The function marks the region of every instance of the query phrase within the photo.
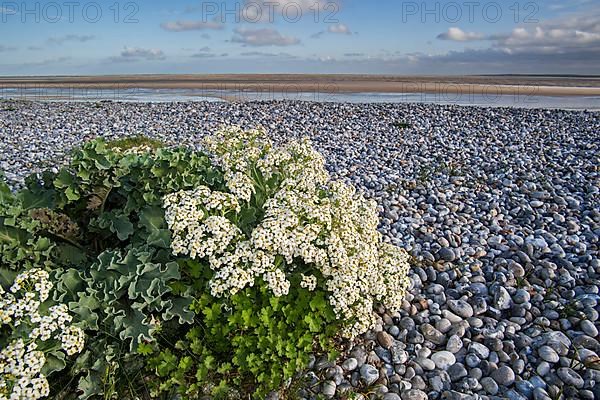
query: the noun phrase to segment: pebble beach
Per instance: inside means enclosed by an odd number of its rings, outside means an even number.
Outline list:
[[[404,248],[412,255],[411,288],[400,311],[379,310],[380,325],[357,341],[334,363],[314,358],[300,391],[301,398],[345,398],[354,392],[353,398],[395,400],[457,399],[600,399],[600,256],[600,112],[478,107],[426,104],[363,104],[280,101],[234,103],[216,102],[147,103],[89,102],[37,102],[0,100],[0,168],[12,188],[18,188],[27,175],[65,163],[72,149],[96,137],[111,139],[143,134],[173,145],[199,146],[203,137],[221,126],[235,124],[245,128],[264,127],[276,142],[307,136],[324,157],[333,177],[345,180],[379,203],[381,218],[380,230],[386,240]]]

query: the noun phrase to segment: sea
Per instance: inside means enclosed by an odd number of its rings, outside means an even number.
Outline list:
[[[465,106],[531,108],[600,111],[600,96],[546,96],[531,94],[504,95],[493,93],[488,94],[460,93],[341,93],[337,92],[267,91],[189,89],[171,89],[123,88],[114,89],[96,88],[51,88],[35,87],[0,87],[0,99],[33,101],[88,102],[178,102],[209,101],[213,102],[234,101],[297,101],[351,103],[416,103],[449,104]]]

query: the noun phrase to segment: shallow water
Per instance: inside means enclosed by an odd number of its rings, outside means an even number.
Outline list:
[[[115,89],[50,88],[38,87],[0,88],[0,98],[7,99],[38,101],[69,101],[84,102],[93,101],[148,102],[220,101],[261,101],[278,100],[328,102],[371,103],[417,103],[450,104],[469,106],[563,109],[570,110],[600,110],[600,96],[542,96],[529,94],[509,95],[500,95],[493,93],[485,95],[469,93],[464,94],[446,93],[348,93],[326,92],[307,92],[289,91],[285,92],[263,91],[188,89],[147,89],[139,88],[123,89]]]

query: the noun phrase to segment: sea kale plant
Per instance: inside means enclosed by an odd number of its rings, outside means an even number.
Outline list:
[[[12,194],[5,185],[0,188],[0,286],[3,290],[1,308],[20,303],[15,294],[8,294],[23,277],[43,277],[52,292],[22,294],[42,310],[39,316],[62,315],[59,325],[44,337],[51,341],[36,348],[25,340],[37,319],[28,319],[21,329],[9,323],[2,326],[0,342],[8,351],[0,357],[0,396],[30,400],[48,395],[58,399],[213,398],[263,398],[271,391],[289,392],[314,353],[335,355],[342,340],[352,340],[376,324],[376,304],[398,310],[408,284],[408,256],[403,250],[383,242],[378,227],[377,207],[352,187],[330,178],[321,155],[305,140],[274,146],[263,131],[225,128],[205,140],[202,151],[185,148],[168,148],[159,143],[139,138],[107,143],[99,139],[84,145],[63,169],[28,178],[24,189]],[[19,375],[18,364],[7,361],[15,354],[25,357],[37,350],[37,363],[26,378]],[[37,391],[11,396],[18,383],[24,387],[35,387]],[[14,317],[1,310],[2,322]]]
[[[84,344],[84,334],[82,329],[71,324],[73,318],[65,304],[50,305],[49,297],[53,286],[49,279],[49,273],[42,269],[34,268],[17,275],[7,293],[0,285],[0,399],[39,399],[49,395],[50,388],[46,375],[65,366],[65,356],[71,356],[82,351]]]

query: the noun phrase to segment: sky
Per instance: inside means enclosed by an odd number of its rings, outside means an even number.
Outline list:
[[[231,0],[201,1],[183,0],[161,1],[148,0],[140,1],[0,1],[0,75],[75,75],[193,73],[342,73],[420,75],[507,74],[600,74],[600,2],[596,0],[503,1],[305,0]]]

